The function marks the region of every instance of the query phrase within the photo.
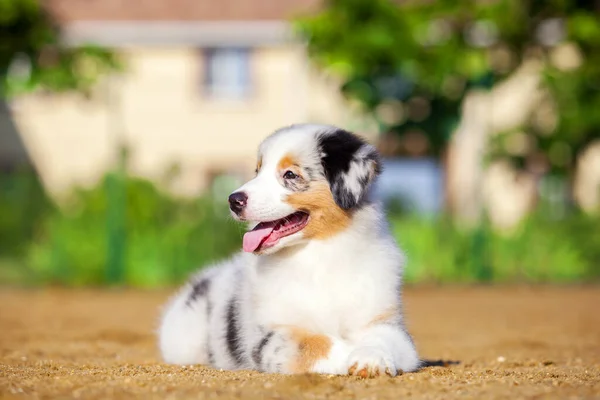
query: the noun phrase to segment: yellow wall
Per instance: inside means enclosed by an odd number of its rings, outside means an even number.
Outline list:
[[[13,117],[22,138],[48,189],[57,196],[74,184],[88,185],[96,181],[115,160],[118,135],[122,135],[131,150],[130,165],[132,173],[159,181],[167,169],[177,162],[182,171],[171,187],[176,193],[194,195],[208,184],[207,173],[217,170],[239,171],[244,179],[253,169],[256,147],[265,136],[281,126],[299,122],[316,122],[336,124],[349,129],[368,127],[360,132],[372,138],[373,128],[359,123],[363,120],[349,109],[338,92],[336,82],[325,78],[310,67],[303,46],[288,46],[255,49],[251,55],[252,95],[245,100],[229,101],[207,98],[203,92],[202,52],[192,48],[135,48],[121,51],[128,71],[120,77],[107,79],[98,86],[90,100],[86,101],[77,95],[35,95],[17,99],[13,104]]]

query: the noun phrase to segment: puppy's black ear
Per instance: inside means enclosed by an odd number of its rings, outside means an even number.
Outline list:
[[[375,148],[357,136],[344,130],[338,129],[325,132],[319,137],[319,148],[321,152],[321,162],[335,201],[342,209],[348,210],[361,204],[367,195],[370,184],[381,171],[381,164],[379,155]]]

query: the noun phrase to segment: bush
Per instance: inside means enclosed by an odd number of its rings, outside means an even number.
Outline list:
[[[122,181],[124,192],[123,213],[119,212],[119,193],[112,190],[111,185],[119,184],[119,177],[108,174],[101,185],[89,190],[77,190],[72,195],[67,208],[48,215],[42,223],[42,232],[31,245],[27,260],[37,281],[43,283],[58,283],[68,285],[94,285],[112,283],[124,283],[131,286],[148,287],[167,285],[182,281],[192,271],[205,264],[226,256],[240,246],[242,227],[229,218],[225,201],[216,202],[208,195],[195,200],[174,199],[161,192],[149,182],[141,179],[131,178]],[[114,259],[114,246],[123,247],[122,260]],[[110,270],[114,270],[114,263],[123,270],[111,277]]]
[[[392,218],[392,230],[409,257],[405,275],[407,282],[472,282],[486,280],[497,282],[580,282],[600,278],[600,224],[598,219],[583,215],[574,215],[560,221],[550,221],[539,215],[533,215],[520,225],[518,229],[510,234],[502,234],[484,225],[480,230],[466,231],[458,229],[450,222],[442,219],[434,222],[413,218]]]
[[[222,188],[221,193],[209,193],[195,200],[176,199],[157,189],[151,182],[141,179],[109,174],[98,185],[90,189],[75,189],[63,207],[52,207],[35,182],[22,177],[9,184],[5,180],[0,206],[0,232],[2,255],[0,259],[0,281],[21,283],[58,284],[69,286],[123,284],[135,287],[169,286],[182,282],[194,270],[228,256],[239,249],[244,228],[229,217],[226,199],[227,188]],[[485,225],[478,230],[468,231],[457,229],[449,219],[425,219],[404,213],[390,213],[392,231],[408,255],[405,279],[410,283],[435,282],[583,282],[600,278],[600,224],[597,218],[575,214],[561,220],[550,220],[541,213],[532,215],[512,234],[502,234]]]
[[[20,169],[16,171],[0,173],[0,254],[3,258],[21,255],[32,238],[40,218],[52,209],[52,205],[45,193],[35,173],[28,169]]]

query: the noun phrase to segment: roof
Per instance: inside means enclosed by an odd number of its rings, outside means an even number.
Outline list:
[[[276,21],[286,20],[303,13],[309,12],[316,9],[321,0],[42,0],[49,10],[60,22],[65,23],[89,21],[126,21],[135,22],[168,21]]]

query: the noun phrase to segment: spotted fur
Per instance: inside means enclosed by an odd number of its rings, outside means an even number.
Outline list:
[[[372,181],[381,171],[381,164],[376,149],[357,136],[343,130],[327,131],[319,137],[319,146],[322,156],[322,164],[334,198],[337,204],[342,208],[347,210],[360,205],[367,195],[367,190]]]

